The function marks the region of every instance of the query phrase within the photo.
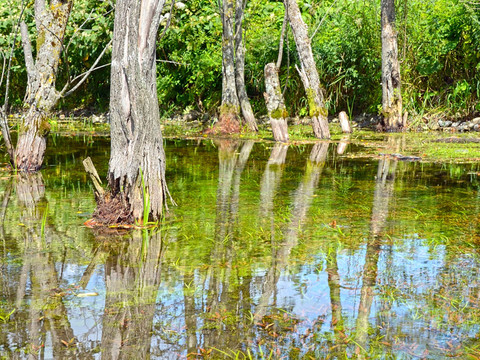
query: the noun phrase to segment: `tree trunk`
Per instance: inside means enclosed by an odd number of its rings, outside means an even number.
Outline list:
[[[341,127],[343,133],[348,134],[352,133],[352,132],[348,116],[345,111],[341,111],[339,114],[339,120]]]
[[[273,135],[275,141],[288,142],[289,138],[287,121],[288,113],[285,106],[283,95],[281,90],[278,72],[279,70],[275,63],[268,63],[265,67],[264,71],[265,75],[265,85],[266,91],[264,94],[265,99]]]
[[[323,91],[314,59],[307,27],[302,18],[301,13],[296,0],[285,0],[286,10],[296,45],[301,65],[300,69],[297,68],[304,86],[308,101],[309,113],[312,120],[312,125],[314,134],[317,138],[326,139],[330,138],[330,134],[328,126],[328,114],[324,102]]]
[[[381,0],[381,7],[382,45],[382,101],[383,123],[383,130],[390,131],[397,131],[402,130],[405,126],[402,116],[402,108],[401,85],[400,68],[398,60],[397,35],[395,28],[395,5],[393,0]]]
[[[223,27],[222,42],[222,104],[220,108],[220,113],[219,122],[215,127],[218,132],[225,133],[235,133],[240,131],[240,122],[239,118],[240,102],[237,94],[235,69],[234,38],[234,0],[223,0],[222,5],[221,14]]]
[[[246,0],[236,0],[235,19],[235,73],[236,87],[242,113],[245,122],[250,130],[257,132],[258,128],[252,108],[246,91],[244,78],[245,56],[245,52],[242,33],[242,24]]]
[[[125,205],[128,209],[128,217],[122,221],[140,220],[145,212],[149,212],[149,219],[158,220],[162,214],[168,192],[165,177],[165,157],[160,125],[156,81],[156,39],[161,13],[165,0],[118,0],[116,4],[112,54],[110,103],[111,119],[111,155],[109,165],[108,179],[112,197],[102,205],[113,204],[112,199],[117,199],[117,203]]]
[[[35,19],[37,30],[37,46],[36,57],[34,61],[27,27],[25,23],[21,24],[22,45],[24,50],[28,81],[24,106],[29,108],[22,118],[14,160],[18,170],[27,172],[39,170],[42,165],[46,146],[46,141],[50,126],[48,122],[48,116],[59,101],[60,95],[55,87],[58,68],[62,52],[66,25],[73,5],[73,1],[52,0],[47,6],[43,0],[35,0]]]

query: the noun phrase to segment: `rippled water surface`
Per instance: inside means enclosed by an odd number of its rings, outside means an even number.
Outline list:
[[[45,169],[39,175],[11,177],[4,173],[0,179],[1,292],[0,297],[0,358],[11,359],[228,359],[417,358],[440,359],[445,358],[480,359],[480,240],[479,235],[480,189],[478,164],[454,165],[399,161],[390,157],[356,158],[357,146],[322,143],[312,145],[288,146],[228,140],[204,141],[166,140],[168,184],[177,206],[172,206],[160,229],[128,232],[92,230],[83,226],[95,207],[93,193],[80,161],[89,155],[104,176],[108,164],[109,140],[101,138],[56,138],[51,146]]]

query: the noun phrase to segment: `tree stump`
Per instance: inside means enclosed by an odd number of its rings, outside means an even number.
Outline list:
[[[342,132],[348,134],[352,133],[352,132],[348,116],[345,111],[341,111],[339,114],[339,121],[341,126]]]

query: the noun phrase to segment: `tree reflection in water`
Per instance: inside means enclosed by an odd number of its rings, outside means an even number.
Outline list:
[[[267,272],[264,276],[261,295],[255,311],[255,320],[258,321],[262,319],[270,308],[277,307],[275,303],[271,304],[270,301],[275,293],[280,272],[286,269],[291,251],[298,244],[298,232],[301,230],[302,224],[305,220],[313,198],[314,191],[318,184],[328,154],[329,142],[323,142],[321,143],[316,143],[312,148],[306,169],[305,174],[298,187],[293,194],[292,201],[291,219],[285,230],[283,238],[276,246],[272,246],[272,262]],[[267,194],[261,194],[262,198],[269,199],[274,199],[268,193],[272,187],[265,186],[263,189]],[[267,173],[272,171],[268,165],[264,175],[264,179],[274,178]],[[264,204],[266,208],[272,207]],[[273,297],[274,302],[277,297]]]
[[[388,215],[389,203],[393,193],[397,161],[385,156],[379,160],[374,195],[370,227],[370,237],[367,241],[364,268],[363,266],[362,285],[360,299],[356,323],[356,332],[355,339],[357,344],[356,353],[359,359],[365,359],[365,350],[367,346],[370,313],[374,297],[374,291],[377,281],[378,264],[382,234]]]
[[[73,332],[63,299],[64,294],[61,288],[63,265],[59,274],[55,265],[55,259],[49,248],[51,242],[60,237],[65,237],[65,234],[58,233],[54,226],[49,223],[47,215],[47,201],[45,197],[45,188],[41,173],[35,174],[19,174],[15,184],[15,188],[20,208],[20,221],[25,225],[22,238],[23,244],[23,256],[15,303],[18,311],[15,315],[20,321],[28,323],[27,334],[17,334],[16,345],[23,344],[23,350],[29,359],[34,359],[52,356],[56,359],[89,359],[93,357],[84,350],[83,344],[79,344]],[[45,353],[44,343],[51,342],[51,355]],[[28,295],[28,313],[25,312],[23,307],[24,299]],[[27,286],[28,281],[30,288],[27,295]],[[13,359],[18,355],[12,355]]]
[[[109,242],[104,245],[104,250],[108,255],[105,264],[105,281],[106,291],[105,306],[102,325],[102,359],[145,359],[149,356],[151,344],[153,321],[156,308],[157,293],[160,284],[161,266],[163,247],[161,232],[156,231],[152,234],[147,230],[131,232],[127,237],[109,238]]]
[[[247,316],[246,311],[238,303],[238,292],[246,292],[248,300],[249,276],[240,278],[238,273],[233,270],[232,265],[235,257],[236,245],[235,232],[238,215],[241,176],[251,152],[254,142],[248,141],[241,144],[235,141],[227,140],[218,141],[219,155],[219,177],[217,190],[214,244],[211,259],[214,264],[207,272],[204,292],[206,293],[205,316],[209,322],[209,326],[204,326],[202,332],[203,348],[238,349],[241,340],[246,329],[236,325],[237,321],[241,323],[241,319]],[[236,153],[240,148],[240,154]],[[190,347],[189,352],[194,351]]]
[[[335,156],[327,143],[297,147],[273,144],[268,162],[261,163],[260,143],[228,141],[217,142],[218,153],[202,154],[194,169],[179,174],[186,180],[192,180],[184,199],[201,199],[194,206],[181,204],[160,230],[105,234],[83,228],[78,217],[69,218],[72,230],[67,232],[60,214],[70,193],[45,192],[41,176],[21,177],[15,182],[1,184],[1,233],[3,240],[0,316],[16,308],[9,320],[0,323],[0,355],[10,359],[109,359],[226,358],[225,353],[259,357],[259,346],[271,358],[368,358],[396,356],[441,358],[446,353],[462,358],[477,346],[479,310],[478,255],[474,244],[467,248],[461,241],[475,239],[457,225],[462,214],[451,207],[462,205],[476,217],[475,205],[464,204],[473,190],[459,186],[437,186],[440,166],[412,164],[382,156],[378,163]],[[78,298],[73,283],[100,296]],[[218,179],[214,166],[204,169],[218,155]],[[449,242],[437,238],[448,231],[454,234]],[[401,152],[401,145],[392,142],[391,152]],[[299,175],[298,164],[307,164]],[[52,178],[44,174],[47,185]],[[51,210],[46,212],[48,196]],[[182,156],[190,150],[182,147]],[[327,161],[327,151],[333,156]]]

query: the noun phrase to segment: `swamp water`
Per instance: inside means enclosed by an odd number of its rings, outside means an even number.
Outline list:
[[[80,161],[90,155],[102,175],[108,164],[109,140],[101,138],[56,138],[41,174],[13,178],[4,173],[0,180],[1,291],[0,300],[0,359],[86,359],[269,358],[273,359],[378,358],[480,359],[480,238],[479,231],[480,199],[479,164],[462,165],[403,162],[388,157],[355,158],[359,146],[350,145],[342,155],[344,145],[321,143],[314,145],[286,146],[251,142],[166,140],[167,180],[177,206],[172,206],[163,226],[157,230],[97,231],[82,226],[94,209],[93,192]]]

